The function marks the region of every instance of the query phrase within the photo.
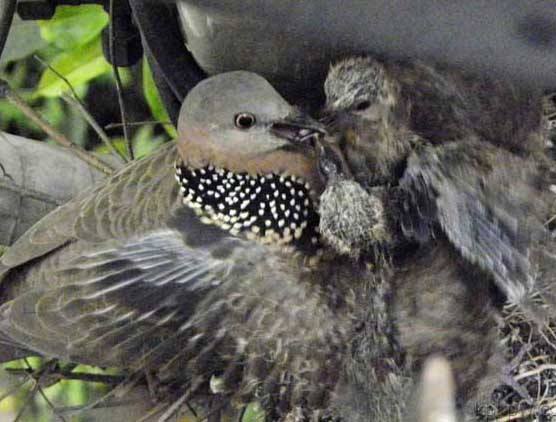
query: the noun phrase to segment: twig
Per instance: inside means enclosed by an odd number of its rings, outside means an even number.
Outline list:
[[[540,365],[534,369],[521,373],[520,373],[513,377],[517,381],[521,379],[525,378],[542,373],[543,371],[550,370],[556,371],[556,364],[542,364]]]
[[[186,405],[191,414],[197,419],[198,418],[198,414],[188,401],[186,401],[185,405]]]
[[[140,121],[136,122],[128,122],[126,123],[128,127],[131,126],[152,125],[160,124],[163,125],[169,125],[173,126],[172,122],[166,121]],[[104,129],[108,130],[110,129],[122,127],[124,125],[121,123],[112,123],[105,125]]]
[[[96,403],[96,407],[90,409],[90,405],[67,406],[63,406],[57,407],[58,414],[62,413],[72,415],[77,415],[84,411],[96,409],[105,409],[115,407],[119,407],[136,404],[143,401],[140,399],[131,399],[127,400],[123,400],[105,401],[101,403]]]
[[[167,422],[178,410],[180,406],[186,402],[187,402],[191,395],[189,391],[185,393],[177,400],[170,406],[168,408],[164,414],[158,419],[158,422]]]
[[[84,103],[80,99],[72,85],[66,77],[56,70],[53,66],[46,62],[36,55],[32,56],[40,63],[51,71],[67,85],[73,95],[71,96],[62,95],[62,98],[71,105],[77,108],[81,113],[85,119],[113,154],[121,159],[123,163],[127,163],[127,158],[114,147],[112,141],[100,126],[86,108]]]
[[[15,183],[15,182],[12,176],[5,170],[4,166],[0,163],[0,171],[1,171],[3,176],[9,179],[13,182]]]
[[[62,409],[58,410],[65,413],[78,411],[81,412],[93,409],[98,408],[105,403],[107,403],[108,398],[113,397],[120,397],[128,392],[132,388],[137,385],[140,378],[137,374],[135,374],[128,377],[123,381],[117,385],[111,390],[97,400],[85,406],[82,406],[77,409],[74,407],[70,407]],[[107,404],[108,405],[102,407],[107,407],[111,405]],[[126,383],[127,379],[130,382]]]
[[[66,422],[66,420],[63,416],[58,413],[56,409],[52,403],[48,398],[45,393],[42,387],[39,384],[38,389],[39,394],[43,397],[43,398],[47,404],[51,409],[54,415],[58,418],[63,422]]]
[[[110,18],[109,25],[109,50],[110,58],[116,82],[116,87],[123,129],[124,137],[129,157],[132,161],[134,158],[134,153],[128,131],[126,117],[124,99],[123,100],[122,84],[118,68],[115,62],[114,57],[114,0],[110,0],[109,5],[109,14]]]
[[[19,382],[17,384],[1,395],[0,396],[0,402],[1,402],[5,399],[10,396],[18,390],[25,384],[29,381],[29,377],[24,377],[26,378]]]
[[[78,102],[82,103],[74,88],[71,84],[67,78],[60,73],[53,67],[48,63],[43,60],[37,55],[33,55],[33,58],[39,62],[42,66],[47,68],[50,70],[60,79],[66,84],[72,93],[72,94],[76,99]]]
[[[35,381],[35,384],[29,392],[27,393],[25,402],[18,412],[13,422],[17,422],[19,421],[34,395],[38,388],[38,382]]]
[[[243,418],[246,412],[247,406],[243,406],[239,414],[236,422],[242,422],[243,420]]]
[[[514,413],[501,417],[495,419],[495,422],[507,422],[521,420],[538,412],[539,408],[537,407],[533,407],[528,409]],[[556,406],[556,399],[549,401],[544,403],[543,406],[549,408]]]
[[[78,380],[88,382],[95,382],[107,384],[112,385],[119,385],[126,377],[115,375],[96,374],[79,372],[74,372],[62,370],[57,371],[53,370],[49,372],[49,375],[55,375],[60,377],[60,379],[69,380]],[[22,373],[31,374],[34,372],[33,370],[16,368],[6,368],[6,371],[15,374]]]
[[[99,137],[108,148],[112,154],[119,158],[121,162],[125,164],[129,161],[125,155],[115,148],[114,144],[103,129],[98,124],[94,118],[86,109],[79,100],[77,100],[72,97],[66,95],[62,95],[62,97],[67,103],[76,107],[82,114],[85,119],[97,134]]]
[[[16,107],[27,117],[56,142],[74,152],[76,156],[91,166],[96,168],[104,173],[108,175],[112,174],[114,170],[110,165],[73,143],[66,137],[60,133],[31,108],[26,103],[4,80],[0,80],[0,96],[5,98]]]
[[[148,421],[151,417],[162,411],[166,405],[166,403],[160,403],[154,407],[150,410],[142,417],[137,421],[135,422],[144,422]]]

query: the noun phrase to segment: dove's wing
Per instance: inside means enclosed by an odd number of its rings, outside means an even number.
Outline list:
[[[71,242],[78,240],[97,242],[113,238],[120,239],[159,227],[165,221],[173,204],[178,198],[177,190],[178,186],[173,176],[174,170],[173,164],[177,156],[175,144],[171,143],[162,147],[152,155],[129,165],[99,185],[85,192],[69,202],[53,211],[30,228],[0,259],[0,277],[13,268],[44,255]]]
[[[531,162],[496,147],[470,140],[435,147],[422,145],[408,159],[406,171],[400,182],[404,200],[402,226],[408,236],[423,240],[432,235],[435,227],[439,227],[463,256],[491,274],[510,300],[517,302],[529,291],[533,281],[530,250],[533,243],[547,236],[541,217],[547,215],[546,205],[542,199],[544,195],[539,169]]]
[[[123,241],[113,240],[97,243],[52,276],[60,280],[25,291],[2,307],[0,332],[14,341],[47,356],[99,365],[129,368],[133,370],[152,369],[163,379],[177,380],[193,388],[206,386],[212,375],[222,375],[226,387],[248,394],[260,385],[270,394],[284,375],[302,380],[293,394],[300,400],[312,391],[333,388],[338,366],[332,363],[341,358],[351,324],[344,310],[332,309],[319,285],[321,277],[311,278],[310,271],[287,255],[251,241],[230,237],[227,232],[200,222],[192,210],[182,208],[169,227]],[[316,395],[314,400],[321,400],[324,396]]]

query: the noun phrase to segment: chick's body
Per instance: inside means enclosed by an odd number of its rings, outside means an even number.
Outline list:
[[[492,295],[493,282],[510,302],[518,304],[540,323],[547,317],[546,309],[533,303],[530,296],[539,291],[554,305],[552,279],[549,268],[554,268],[553,242],[544,224],[548,219],[553,196],[548,188],[545,136],[542,120],[540,95],[502,80],[466,74],[456,69],[415,61],[401,62],[356,58],[342,61],[332,67],[325,83],[326,101],[323,117],[330,125],[336,146],[344,155],[354,178],[374,200],[359,201],[359,204],[380,201],[383,205],[370,207],[369,213],[375,217],[377,208],[384,210],[379,226],[387,228],[377,236],[375,231],[361,225],[366,219],[349,219],[340,233],[327,233],[328,245],[351,244],[345,233],[357,233],[357,245],[365,244],[359,239],[366,229],[368,245],[378,245],[389,253],[394,275],[389,284],[393,314],[392,324],[396,327],[399,342],[410,368],[419,368],[428,356],[438,353],[448,358],[454,372],[459,408],[471,409],[473,402],[502,380],[512,384],[500,357]],[[324,195],[342,188],[335,176],[329,179]],[[346,208],[357,201],[343,201]]]

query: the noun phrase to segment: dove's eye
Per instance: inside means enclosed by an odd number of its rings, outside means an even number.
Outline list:
[[[256,121],[255,117],[252,113],[243,112],[237,114],[234,119],[235,126],[240,129],[241,129],[245,130],[250,128],[255,125]]]
[[[369,108],[371,105],[370,101],[366,100],[364,100],[357,103],[356,104],[354,108],[357,111],[363,111]]]

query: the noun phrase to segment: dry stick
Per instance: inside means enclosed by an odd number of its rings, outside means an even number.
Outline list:
[[[149,420],[150,418],[159,413],[162,412],[167,405],[166,403],[159,403],[145,414],[145,415],[135,422],[145,422]]]
[[[27,393],[25,402],[21,408],[18,412],[13,422],[18,422],[21,418],[24,412],[28,406],[38,388],[38,382],[35,381],[35,384],[29,392]]]
[[[127,393],[131,388],[135,387],[140,379],[137,375],[131,375],[107,393],[92,403],[85,406],[81,406],[78,410],[80,412],[97,408],[105,404],[107,400],[111,397],[119,397],[123,396],[123,393]],[[70,409],[71,412],[76,409]],[[127,380],[130,382],[126,384]],[[66,410],[63,411],[66,412]]]
[[[122,376],[115,375],[97,374],[80,372],[76,372],[60,370],[61,371],[51,371],[49,375],[55,375],[60,377],[60,380],[77,380],[87,382],[94,382],[101,383],[109,385],[119,385],[125,378]],[[28,369],[13,368],[7,368],[6,371],[15,374],[22,373],[30,374],[34,373]]]
[[[243,418],[246,412],[247,406],[243,406],[240,412],[236,421],[237,422],[242,422],[243,420]]]
[[[26,378],[19,382],[7,391],[1,395],[0,396],[0,402],[1,402],[5,399],[13,394],[29,381],[29,377],[24,377]]]
[[[67,95],[63,95],[62,98],[69,104],[74,106],[81,112],[85,119],[97,134],[113,155],[119,157],[120,161],[125,164],[125,163],[129,162],[128,158],[123,153],[116,149],[112,141],[100,126],[95,120],[93,116],[85,109],[81,102]]]
[[[182,396],[171,405],[170,405],[166,411],[158,420],[158,422],[167,422],[179,409],[181,405],[188,401],[191,395],[190,392],[185,392]]]
[[[511,414],[501,417],[495,419],[495,422],[506,422],[522,420],[527,417],[532,415],[536,413],[539,409],[537,406],[532,408],[528,409]],[[556,399],[549,401],[545,402],[543,406],[547,408],[552,408],[552,406],[556,406]]]
[[[31,108],[26,103],[5,81],[0,80],[0,97],[6,98],[9,102],[15,106],[27,117],[56,142],[72,151],[82,160],[91,166],[99,170],[108,175],[112,174],[115,170],[110,165],[73,143],[66,137],[60,133]]]
[[[162,125],[169,125],[173,126],[174,125],[170,122],[166,121],[140,121],[136,122],[128,122],[126,123],[128,127],[130,126],[151,125],[161,124]],[[123,126],[123,124],[121,123],[110,123],[105,126],[104,129],[108,130],[109,129],[118,128]]]
[[[85,119],[112,153],[120,158],[124,164],[128,161],[126,157],[115,148],[111,140],[108,136],[85,107],[85,104],[80,99],[72,85],[67,78],[60,73],[52,66],[36,55],[32,56],[40,63],[51,71],[66,84],[72,93],[72,97],[70,97],[63,95],[62,98],[71,105],[77,108],[81,113]]]
[[[66,422],[66,420],[62,415],[58,414],[57,410],[56,409],[52,403],[48,398],[45,393],[42,387],[38,386],[38,391],[40,395],[41,395],[56,417],[60,419],[61,422]]]
[[[109,52],[115,78],[116,82],[116,87],[121,117],[123,127],[124,137],[129,157],[132,161],[134,158],[134,154],[130,138],[128,132],[125,109],[124,101],[123,99],[122,84],[118,68],[114,59],[114,27],[113,23],[114,11],[114,0],[110,0],[109,5],[109,14],[110,18],[109,25]]]
[[[2,174],[2,176],[7,178],[11,180],[11,181],[15,183],[15,182],[12,176],[8,173],[7,172],[2,164],[0,162],[0,171]]]
[[[513,377],[517,381],[521,379],[527,378],[534,375],[538,375],[544,371],[550,370],[555,371],[556,369],[556,364],[542,364],[537,367],[537,368],[521,373],[520,373]]]
[[[39,375],[39,379],[34,381],[37,382],[37,389],[39,393],[43,398],[47,404],[51,409],[55,416],[57,416],[62,422],[66,422],[65,418],[61,415],[58,414],[54,406],[50,400],[49,400],[40,384],[40,377]],[[27,368],[30,372],[29,378],[30,376],[32,379],[32,374],[35,372],[32,367],[28,359],[26,357],[22,359],[27,367]]]

